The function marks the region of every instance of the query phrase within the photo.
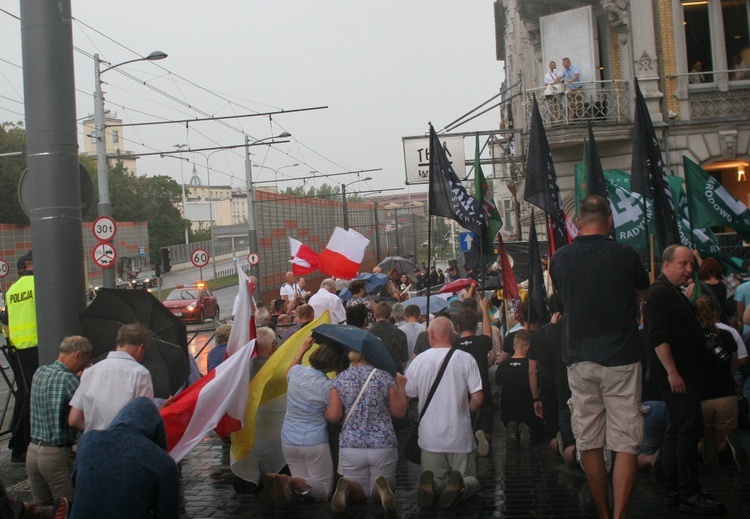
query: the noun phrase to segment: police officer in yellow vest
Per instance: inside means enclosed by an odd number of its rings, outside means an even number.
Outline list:
[[[11,345],[11,366],[15,376],[17,388],[11,427],[12,436],[9,445],[12,450],[11,462],[25,462],[26,452],[30,439],[30,413],[29,396],[33,374],[39,366],[38,353],[38,341],[32,252],[30,249],[27,254],[21,257],[17,264],[20,272],[24,266],[25,272],[6,292],[6,304],[8,335]]]

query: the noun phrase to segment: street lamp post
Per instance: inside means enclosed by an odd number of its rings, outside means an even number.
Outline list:
[[[343,222],[344,229],[348,230],[349,226],[348,211],[346,195],[346,187],[357,183],[372,180],[371,176],[366,178],[353,181],[346,184],[342,183],[341,186],[342,200]]]
[[[277,194],[279,192],[278,185],[278,172],[284,168],[295,167],[300,165],[299,163],[295,163],[290,165],[282,166],[278,168],[271,168],[271,167],[259,164],[254,164],[257,168],[267,169],[274,172],[274,183]]]
[[[176,148],[180,151],[180,155],[181,163],[180,161],[181,183],[182,198],[183,210],[183,219],[187,220],[186,209],[186,195],[184,178],[183,171],[182,153],[182,149],[188,146],[187,144],[177,144],[172,146]],[[187,225],[185,225],[184,232],[185,240],[185,244],[189,244],[189,234]]]
[[[252,177],[252,164],[250,158],[250,141],[247,135],[245,137],[245,165],[248,213],[248,244],[249,252],[258,254],[260,253],[254,204],[254,191]],[[260,271],[260,267],[257,263],[256,265],[250,265],[251,275],[255,277],[256,281],[255,292],[255,303],[262,302],[262,291]],[[281,138],[289,137],[292,135],[286,131],[276,137]],[[269,139],[275,139],[275,136],[255,141],[256,144]]]
[[[112,211],[109,190],[108,166],[106,144],[104,102],[103,93],[101,87],[101,74],[123,65],[136,62],[161,60],[167,57],[166,52],[154,51],[147,56],[126,61],[101,69],[101,61],[98,53],[94,55],[95,77],[94,106],[95,110],[94,118],[95,122],[95,129],[92,135],[96,140],[97,172],[99,194],[98,215],[112,217]],[[116,267],[102,268],[102,286],[106,288],[115,288],[115,281]]]
[[[210,252],[212,261],[213,279],[217,279],[216,260],[216,250],[214,238],[214,221],[213,204],[211,194],[210,167],[209,161],[211,156],[212,155],[218,152],[225,151],[222,149],[218,149],[207,154],[199,151],[193,151],[193,153],[198,153],[204,157],[206,161],[208,194],[207,198],[209,205],[210,234],[211,248]]]

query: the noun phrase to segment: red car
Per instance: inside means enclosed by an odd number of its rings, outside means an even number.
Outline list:
[[[176,316],[185,322],[203,323],[207,317],[215,320],[219,319],[220,311],[217,299],[208,289],[201,285],[195,285],[193,286],[179,286],[172,291],[162,303]]]

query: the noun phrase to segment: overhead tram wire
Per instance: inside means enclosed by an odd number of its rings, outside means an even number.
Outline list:
[[[320,174],[314,178],[324,178],[345,175],[349,175],[380,171],[382,171],[382,168],[377,168],[373,169],[369,169],[343,172],[327,174]],[[305,180],[310,178],[309,177],[293,177],[283,181]],[[273,180],[266,181],[254,181],[253,184],[262,184],[273,183]]]
[[[136,82],[164,96],[180,105],[195,111],[208,118],[206,120],[217,120],[224,126],[243,135],[247,133],[243,130],[232,126],[215,117],[189,103],[183,101],[171,94],[152,85],[147,81],[142,80],[131,74],[121,69],[116,69],[116,71]],[[225,97],[167,69],[159,64],[153,63],[171,76],[176,77],[197,88],[225,101],[231,105],[242,106],[242,105]],[[73,20],[135,55],[139,55],[134,50],[96,29],[80,19],[73,17]],[[297,139],[294,141],[313,153],[317,156],[331,163],[341,167],[341,165],[314,150]],[[73,47],[76,51],[93,60],[93,55],[77,47]],[[19,17],[5,10],[0,9],[3,12],[20,21]],[[292,157],[297,161],[302,163],[308,165],[305,159]],[[111,104],[126,109],[128,108],[111,101]],[[270,107],[271,105],[255,102],[260,105]],[[138,143],[142,146],[149,148],[145,143]],[[279,113],[290,112],[280,109]],[[134,111],[146,114],[144,112],[133,109]],[[237,178],[233,175],[226,175],[232,178]],[[242,107],[248,110],[253,110],[248,107]],[[88,95],[92,95],[87,92],[82,92]],[[155,117],[160,117],[153,114],[149,114]],[[328,175],[320,175],[325,178]],[[291,156],[287,152],[286,156]]]

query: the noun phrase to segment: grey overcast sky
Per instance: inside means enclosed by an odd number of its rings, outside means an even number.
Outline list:
[[[174,150],[174,144],[188,144],[192,149],[243,144],[242,130],[257,140],[286,131],[292,134],[290,143],[252,148],[252,161],[267,167],[253,169],[254,181],[273,180],[279,167],[278,180],[347,171],[382,168],[382,171],[360,174],[373,179],[358,185],[362,190],[404,187],[404,161],[401,137],[425,134],[430,120],[438,130],[497,93],[503,80],[502,62],[495,60],[493,5],[492,0],[337,0],[174,0],[113,2],[98,0],[72,0],[75,68],[78,118],[93,114],[93,53],[114,64],[159,50],[170,54],[164,61],[125,65],[121,69],[154,88],[149,88],[113,70],[104,74],[105,107],[128,123],[243,114],[324,106],[328,109],[238,120],[124,128],[124,149],[137,153]],[[23,120],[23,95],[20,21],[5,12],[0,14],[0,122]],[[212,184],[244,186],[243,150],[215,152],[210,158]],[[138,175],[168,174],[180,182],[180,160],[145,156],[138,161]],[[496,109],[457,129],[463,131],[497,129],[499,117]],[[307,186],[356,181],[356,175],[309,180]],[[184,154],[195,161],[198,174],[206,183],[206,160],[197,154]],[[19,0],[0,0],[3,11],[19,16]],[[473,157],[473,139],[466,139],[466,157]],[[186,182],[194,165],[184,163]],[[83,132],[79,125],[79,146],[83,149]],[[302,184],[286,180],[280,188]]]

